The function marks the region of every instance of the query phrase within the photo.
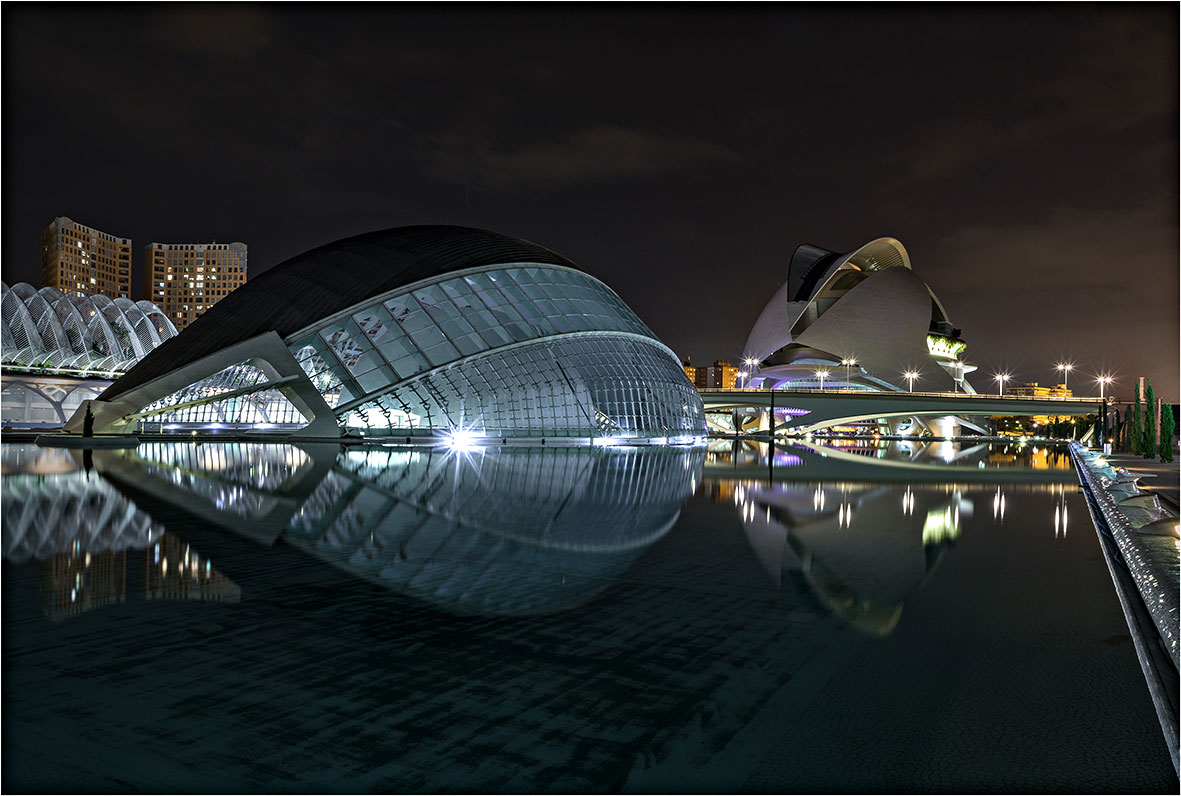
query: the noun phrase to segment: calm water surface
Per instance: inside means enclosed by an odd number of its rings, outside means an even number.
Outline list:
[[[134,450],[79,453],[3,445],[4,790],[13,791],[223,791],[728,792],[965,791],[1176,792],[1177,783],[1076,478],[1063,448],[828,440],[826,445],[780,447],[716,440],[707,448],[501,447],[461,451],[403,446],[352,448],[224,443],[147,443]]]

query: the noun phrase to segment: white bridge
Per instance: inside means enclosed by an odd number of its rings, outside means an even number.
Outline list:
[[[986,395],[962,393],[899,392],[833,389],[829,390],[778,390],[719,388],[704,388],[699,391],[707,414],[728,410],[734,413],[734,432],[771,432],[773,415],[775,433],[807,434],[832,426],[882,419],[919,417],[992,415],[1011,416],[1083,416],[1103,412],[1104,399],[1097,397],[1035,397],[1015,395]]]

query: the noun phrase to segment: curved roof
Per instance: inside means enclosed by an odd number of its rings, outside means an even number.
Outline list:
[[[271,330],[285,337],[325,317],[393,289],[439,275],[479,266],[518,263],[541,263],[577,268],[571,261],[539,245],[494,232],[455,226],[436,225],[392,228],[338,240],[296,256],[251,279],[210,308],[178,336],[151,353],[100,396],[106,401],[168,372],[232,345]]]
[[[794,340],[807,326],[801,326],[806,306],[831,290],[847,291],[871,274],[895,267],[912,270],[909,254],[899,240],[891,237],[881,237],[843,254],[809,244],[799,245],[793,253],[788,268],[788,277],[764,307],[752,328],[744,348],[744,357],[753,357],[761,360]],[[946,320],[946,313],[932,292],[933,312]]]
[[[53,287],[34,288],[25,282],[10,286],[0,281],[1,326],[3,331],[2,361],[4,365],[25,368],[66,369],[104,373],[127,371],[154,349],[177,335],[176,329],[159,307],[147,301],[133,302],[126,298],[112,299],[105,295],[82,296],[62,293]]]

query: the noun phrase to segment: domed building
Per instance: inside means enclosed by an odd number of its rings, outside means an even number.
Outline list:
[[[752,369],[749,382],[754,386],[783,389],[837,386],[868,390],[907,390],[912,384],[916,390],[975,392],[964,376],[976,368],[960,361],[960,355],[966,346],[939,299],[913,271],[907,251],[898,240],[884,236],[844,254],[806,244],[798,247],[790,260],[787,278],[755,321],[743,354]],[[904,374],[916,374],[909,381]]]
[[[452,226],[415,226],[372,232],[318,247],[272,268],[221,300],[170,342],[159,347],[70,419],[67,431],[81,432],[86,408],[92,412],[95,432],[132,432],[143,426],[169,431],[228,428],[327,437],[352,432],[369,436],[450,433],[510,437],[665,438],[703,435],[705,427],[701,401],[675,356],[609,287],[545,247],[496,233]]]

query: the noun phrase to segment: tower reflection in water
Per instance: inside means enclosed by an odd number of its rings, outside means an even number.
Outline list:
[[[40,571],[40,597],[44,615],[57,622],[108,605],[125,602],[130,592],[148,599],[237,601],[241,590],[187,544],[172,535],[101,477],[85,471],[68,451],[25,445],[5,445],[2,451],[3,561],[16,564],[38,561]]]

